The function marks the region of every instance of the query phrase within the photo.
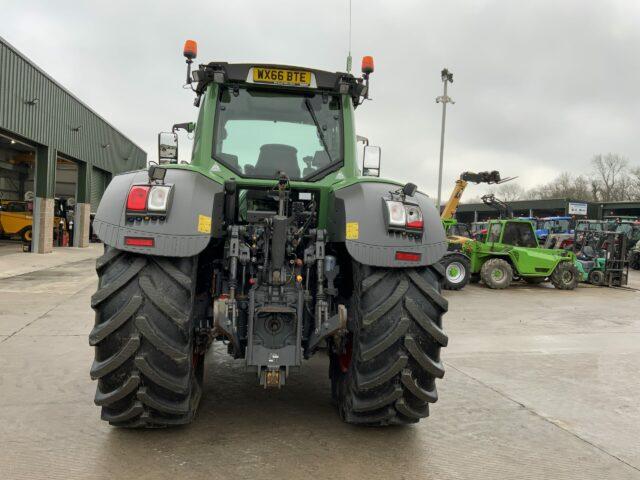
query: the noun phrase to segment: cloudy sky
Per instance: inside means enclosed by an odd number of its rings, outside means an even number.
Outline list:
[[[362,55],[373,54],[376,65],[371,87],[373,99],[358,109],[358,132],[383,148],[383,176],[416,182],[424,191],[436,195],[441,109],[434,98],[441,93],[440,70],[446,66],[455,74],[450,93],[456,103],[447,110],[444,197],[462,170],[499,169],[504,176],[517,176],[525,189],[550,180],[561,171],[580,172],[595,153],[616,152],[628,157],[633,165],[640,166],[640,0],[537,0],[529,2],[506,0],[391,1],[353,0],[352,52],[357,69]],[[84,1],[0,0],[3,21],[1,35],[147,151],[150,159],[156,158],[156,134],[174,123],[196,119],[190,91],[181,88],[186,72],[181,47],[187,37],[199,41],[199,61],[272,62],[344,71],[348,44],[348,0],[309,2],[305,0],[176,2],[150,1]],[[181,140],[182,157],[188,158],[188,142]],[[472,186],[466,195],[475,196],[483,189]]]

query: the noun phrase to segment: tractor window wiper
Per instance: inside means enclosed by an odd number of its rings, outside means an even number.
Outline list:
[[[325,151],[329,159],[330,163],[334,161],[333,160],[329,151],[324,134],[308,97],[305,97],[304,102],[306,107],[310,114],[315,125],[322,144]]]

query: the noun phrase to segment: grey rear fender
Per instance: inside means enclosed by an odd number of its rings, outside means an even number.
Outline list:
[[[427,196],[418,192],[412,197],[407,197],[407,202],[417,204],[422,210],[424,225],[423,234],[415,236],[404,235],[400,232],[390,232],[385,223],[383,198],[389,198],[389,192],[399,189],[397,185],[377,182],[360,182],[335,191],[332,198],[329,223],[330,242],[345,242],[347,250],[351,257],[362,264],[385,267],[398,267],[421,266],[435,264],[443,257],[447,250],[447,241],[440,217],[432,200]],[[419,261],[400,261],[395,259],[397,251],[420,254]]]
[[[173,185],[171,202],[164,222],[156,219],[127,221],[126,212],[126,202],[131,185],[149,183],[147,170],[137,171],[115,176],[106,189],[99,206],[93,224],[94,231],[105,244],[122,250],[160,256],[186,257],[198,254],[206,247],[211,238],[212,218],[215,194],[223,191],[223,186],[196,172],[176,169],[166,169],[165,185]],[[154,237],[154,247],[142,247],[125,245],[125,237]]]

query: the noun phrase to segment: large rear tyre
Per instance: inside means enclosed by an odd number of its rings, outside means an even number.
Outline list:
[[[440,293],[441,268],[432,266],[412,269],[375,268],[354,263],[354,290],[352,298],[349,323],[350,339],[342,353],[333,355],[331,365],[332,384],[341,417],[348,423],[372,426],[415,423],[429,414],[429,404],[437,400],[435,378],[443,378],[444,370],[440,357],[440,348],[447,345],[448,339],[442,328],[442,316],[449,306]]]
[[[97,260],[96,267],[99,279],[98,291],[92,296],[92,306],[96,312],[95,326],[89,336],[90,345],[95,346],[95,360],[90,370],[91,378],[98,381],[95,404],[102,407],[101,418],[113,425],[127,427],[159,427],[189,423],[193,417],[200,399],[203,368],[201,355],[194,355],[194,329],[193,325],[197,258],[172,258],[137,255],[106,246],[104,255]]]
[[[569,261],[562,261],[555,268],[550,277],[551,282],[555,288],[563,290],[572,290],[576,288],[580,280],[580,275],[576,266]]]
[[[504,289],[510,286],[513,280],[513,270],[510,264],[505,260],[498,258],[491,258],[484,263],[481,269],[481,276],[482,280],[486,286],[492,289]]]
[[[463,288],[469,283],[470,277],[470,261],[468,257],[461,253],[454,252],[445,254],[441,261],[445,273],[443,280],[442,288],[446,290],[459,290]]]

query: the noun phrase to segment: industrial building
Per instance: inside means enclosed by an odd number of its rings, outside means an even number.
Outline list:
[[[32,231],[25,227],[19,232],[11,232],[0,225],[0,233],[5,237],[17,236],[30,241],[32,252],[44,253],[51,252],[59,215],[69,215],[69,225],[73,225],[71,243],[77,247],[87,246],[89,240],[90,214],[96,210],[103,192],[114,174],[146,167],[146,153],[123,134],[43,71],[0,36],[0,202],[0,208],[18,210],[22,209],[31,217]],[[65,205],[65,209],[59,211],[59,205]]]
[[[640,202],[588,202],[580,199],[560,198],[559,199],[523,200],[508,202],[515,216],[523,217],[569,216],[574,215],[594,219],[601,219],[607,216],[640,216]],[[456,220],[466,223],[496,218],[499,212],[483,203],[460,204],[456,213]]]

